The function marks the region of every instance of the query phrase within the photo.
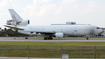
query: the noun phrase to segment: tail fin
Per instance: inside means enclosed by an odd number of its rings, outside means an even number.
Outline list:
[[[7,20],[7,23],[5,24],[9,25],[13,25],[17,27],[18,26],[26,26],[30,23],[29,20],[23,20],[13,9],[9,9],[10,15],[11,13],[12,20]]]
[[[9,9],[9,11],[11,15],[12,19],[16,21],[23,20],[13,9]]]

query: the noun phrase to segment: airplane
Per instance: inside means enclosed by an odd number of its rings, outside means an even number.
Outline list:
[[[100,27],[92,25],[30,25],[29,26],[30,22],[29,20],[23,20],[13,9],[9,9],[9,11],[11,15],[12,19],[11,20],[7,20],[7,24],[6,22],[7,26],[6,24],[5,26],[10,28],[16,31],[24,34],[33,35],[43,35],[44,36],[44,40],[52,40],[53,38],[54,37],[59,38],[63,38],[68,35],[82,36],[86,35],[87,37],[86,38],[88,39],[88,35],[98,34],[102,32],[102,29]]]

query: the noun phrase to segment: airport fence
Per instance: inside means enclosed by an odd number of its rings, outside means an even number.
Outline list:
[[[5,48],[5,46],[1,47],[0,48],[0,57],[28,57],[28,58],[29,59],[29,57],[41,58],[61,58],[62,56],[62,54],[68,54],[69,56],[69,58],[95,58],[93,59],[100,58],[105,58],[105,46],[57,46],[59,47],[45,46],[46,47],[42,46],[38,47],[40,46],[36,47],[38,46],[9,46]]]

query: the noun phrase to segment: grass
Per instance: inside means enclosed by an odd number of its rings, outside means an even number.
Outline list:
[[[61,50],[63,54],[69,54],[69,57],[72,58],[94,58],[95,52],[95,45],[97,50],[98,49],[97,51],[96,49],[96,57],[99,58],[105,58],[105,50],[99,50],[101,49],[105,49],[105,42],[0,42],[0,48],[3,48],[1,49],[0,50],[0,57],[27,57],[28,55],[28,45],[29,47],[29,55],[30,57],[34,57],[39,58],[37,57],[44,58],[61,58]],[[85,40],[85,38],[65,38],[65,39],[68,40]],[[98,40],[101,39],[99,40],[104,40],[105,38],[90,38],[90,40],[96,40],[94,39]],[[29,38],[29,40],[35,40],[39,39],[42,40],[42,38]],[[16,40],[24,40],[26,39],[20,38],[16,38]],[[60,40],[60,39],[57,38],[53,39],[56,40]],[[6,38],[8,39],[12,39],[13,41],[13,38]],[[62,39],[61,40],[63,40],[64,38],[60,38]],[[72,50],[67,50],[70,49]],[[80,50],[83,49],[84,49],[84,50]],[[90,49],[88,50],[85,49]],[[4,48],[6,49],[3,49]]]
[[[60,58],[61,56],[61,49],[62,51],[61,47],[62,45],[63,50],[63,54],[70,54],[68,55],[72,58],[93,58],[94,56],[94,49],[96,45],[97,47],[95,48],[100,49],[105,49],[105,42],[0,42],[0,48],[11,48],[9,49],[0,49],[0,56],[3,57],[27,57],[28,53],[27,55],[28,51],[28,45],[29,47],[29,56],[31,57],[35,57],[39,58],[37,57],[48,58]],[[98,50],[97,53],[97,57],[100,58],[104,58],[105,56],[104,57],[105,53],[105,50]],[[67,49],[93,49],[91,50],[65,50]]]
[[[0,46],[8,47],[9,46],[43,46],[41,48],[45,46],[53,46],[51,47],[56,46],[54,47],[59,46],[105,46],[105,42],[0,42]]]

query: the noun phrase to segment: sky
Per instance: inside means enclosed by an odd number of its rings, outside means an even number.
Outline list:
[[[22,19],[26,20],[30,20],[30,25],[43,25],[58,24],[65,24],[67,22],[76,22],[78,24],[89,24],[94,25],[105,28],[105,0],[0,0],[0,27],[3,28],[7,21],[8,20],[12,19],[8,10],[9,9],[13,9],[20,15]]]

